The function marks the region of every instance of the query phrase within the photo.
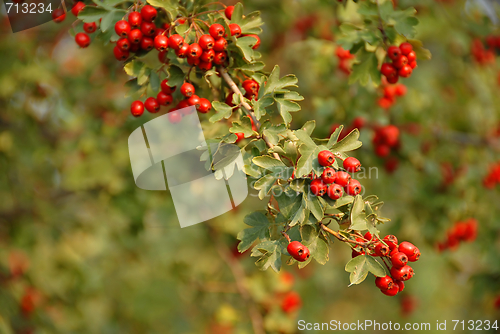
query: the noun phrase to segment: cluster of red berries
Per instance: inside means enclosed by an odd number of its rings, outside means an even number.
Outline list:
[[[80,32],[75,35],[75,41],[81,48],[85,48],[89,46],[91,41],[89,34],[94,33],[97,29],[97,22],[91,22],[89,23],[84,23],[83,28],[85,32]],[[57,8],[52,13],[53,22],[60,23],[64,21],[66,17],[66,14],[62,8]],[[74,16],[78,16],[79,12],[84,9],[86,5],[81,1],[77,1],[72,7],[71,11]]]
[[[312,180],[310,186],[311,193],[316,196],[321,196],[326,195],[333,200],[336,200],[343,196],[344,192],[349,195],[355,196],[361,193],[362,187],[359,181],[352,178],[348,172],[353,173],[360,171],[361,167],[361,164],[358,159],[351,157],[346,158],[343,162],[343,167],[346,171],[337,171],[331,167],[335,160],[335,156],[331,151],[325,150],[318,153],[318,161],[321,166],[326,167],[323,171],[321,177]]]
[[[488,47],[487,49],[484,44],[481,40],[476,38],[472,42],[471,49],[471,53],[473,58],[478,64],[482,65],[491,64],[495,62],[495,54],[494,49],[499,48],[500,50],[500,37],[492,36],[488,36],[486,39],[486,43]]]
[[[398,84],[394,85],[389,84],[385,78],[383,78],[382,83],[381,89],[384,96],[378,99],[378,105],[384,109],[388,109],[396,102],[396,98],[404,96],[406,94],[407,90],[406,86],[402,84]]]
[[[391,152],[391,149],[398,148],[399,144],[399,137],[400,133],[398,128],[393,125],[388,125],[375,129],[375,133],[372,142],[375,148],[376,155],[382,158],[388,157]]]
[[[340,46],[338,46],[335,52],[335,53],[339,60],[338,67],[338,69],[348,75],[351,73],[352,59],[356,58],[355,57],[355,56],[351,54],[349,50],[345,50]]]
[[[488,173],[485,177],[483,181],[483,184],[486,188],[491,189],[495,187],[496,185],[500,183],[500,162],[497,163],[492,165]]]
[[[368,232],[361,238],[355,240],[362,242],[371,241],[375,241],[372,248],[358,249],[360,247],[354,247],[352,256],[353,258],[360,255],[366,254],[373,256],[381,257],[388,260],[391,265],[390,274],[383,277],[377,277],[375,281],[376,286],[385,294],[389,296],[394,296],[399,292],[403,291],[405,285],[404,282],[410,279],[414,276],[414,272],[407,262],[417,262],[421,254],[418,248],[410,242],[404,241],[398,244],[397,238],[393,235],[386,235],[383,240],[373,239],[372,233]]]
[[[254,99],[255,101],[257,98],[260,87],[259,83],[256,81],[252,79],[243,80],[242,87],[245,92],[244,97],[250,100]],[[226,104],[230,106],[234,106],[233,101],[234,92],[231,91],[227,96],[225,100]]]
[[[473,242],[477,237],[477,232],[478,224],[477,220],[473,218],[469,218],[468,220],[456,222],[453,227],[448,230],[446,240],[443,242],[438,243],[437,247],[439,251],[443,251],[447,249],[455,250],[461,242]]]
[[[416,54],[414,50],[413,52],[413,47],[409,42],[401,43],[399,47],[395,46],[390,46],[387,51],[387,55],[392,61],[392,63],[383,63],[381,67],[381,72],[386,78],[388,83],[394,84],[398,81],[399,77],[407,78],[411,76],[413,69],[417,67]]]
[[[208,113],[211,109],[212,106],[210,101],[205,98],[201,98],[195,94],[195,88],[191,83],[185,82],[180,89],[181,94],[186,98],[180,101],[175,107],[169,110],[169,118],[172,123],[177,123],[182,119],[182,114],[175,111],[189,107],[194,106],[197,111],[201,113]],[[142,115],[145,109],[152,113],[157,113],[160,109],[161,106],[169,106],[173,101],[172,93],[176,90],[176,87],[169,87],[167,78],[160,83],[161,90],[156,97],[148,97],[144,103],[138,100],[131,103],[131,112],[133,116],[138,117]],[[194,109],[184,109],[189,112]]]

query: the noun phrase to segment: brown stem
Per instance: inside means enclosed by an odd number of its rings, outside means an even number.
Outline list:
[[[261,314],[257,308],[256,304],[252,301],[249,293],[244,283],[246,275],[241,265],[232,255],[230,251],[226,245],[222,242],[221,242],[220,238],[216,238],[216,248],[219,254],[224,261],[230,269],[232,273],[235,280],[237,290],[247,304],[248,308],[249,315],[252,323],[253,328],[253,332],[257,334],[265,334],[263,323],[263,319]]]
[[[223,78],[230,87],[234,93],[240,96],[241,105],[244,107],[243,109],[247,115],[251,118],[258,132],[261,126],[260,122],[256,119],[251,106],[245,101],[242,93],[227,72],[223,67],[219,67],[219,72]],[[265,141],[268,147],[272,149],[275,146],[270,142],[266,136],[262,135],[263,140]],[[280,157],[277,153],[273,153],[273,157],[281,161]]]
[[[290,244],[291,240],[287,233],[286,233],[283,231],[281,232],[284,237],[285,235],[285,237]]]
[[[334,231],[326,226],[324,224],[320,223],[320,227],[325,231],[331,234],[337,238],[339,240],[343,242],[346,242],[358,245],[364,248],[367,248],[370,243],[368,242],[360,242],[353,240],[347,238],[341,234],[335,231]]]

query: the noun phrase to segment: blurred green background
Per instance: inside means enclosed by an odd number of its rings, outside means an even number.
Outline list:
[[[245,11],[261,10],[265,24],[261,48],[268,71],[277,63],[284,73],[295,73],[299,79],[299,89],[305,100],[293,123],[296,128],[308,120],[316,120],[315,137],[328,136],[334,123],[349,126],[356,117],[363,117],[367,123],[361,131],[362,148],[354,154],[366,166],[378,166],[377,176],[362,181],[367,194],[376,193],[385,203],[382,213],[393,220],[380,228],[383,234],[394,234],[419,246],[423,256],[414,266],[417,275],[407,284],[405,291],[392,299],[380,293],[370,277],[364,284],[348,288],[349,278],[343,267],[351,256],[348,246],[334,243],[326,266],[313,263],[301,270],[286,265],[283,273],[259,272],[248,254],[236,255],[236,234],[245,227],[243,216],[265,205],[252,195],[237,209],[207,223],[180,229],[169,193],[138,190],[133,181],[127,147],[127,136],[137,127],[156,116],[149,114],[135,120],[128,110],[130,103],[123,85],[127,78],[112,54],[112,47],[94,41],[88,49],[79,49],[68,32],[73,18],[71,13],[61,25],[52,22],[13,35],[4,14],[0,20],[0,333],[253,333],[250,316],[262,320],[267,333],[297,333],[297,321],[315,322],[373,320],[380,322],[425,322],[448,321],[448,332],[452,332],[452,320],[500,320],[500,268],[500,186],[489,189],[482,184],[492,165],[500,161],[500,60],[497,53],[492,63],[480,64],[471,55],[471,42],[500,32],[475,2],[453,1],[397,1],[400,8],[417,7],[419,21],[418,37],[432,53],[432,61],[421,60],[410,79],[403,80],[409,91],[388,110],[379,108],[380,88],[346,84],[349,77],[338,68],[339,61],[335,54],[338,25],[350,12],[333,0],[244,0]],[[388,161],[377,156],[371,143],[375,127],[393,123],[402,130],[400,149],[391,155],[399,167],[391,173],[384,166]],[[477,240],[439,253],[437,246],[456,222],[475,217],[479,226]],[[284,302],[292,290],[300,295],[301,305],[287,309]]]

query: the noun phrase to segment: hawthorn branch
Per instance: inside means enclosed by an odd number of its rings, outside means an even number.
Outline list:
[[[241,104],[246,114],[251,118],[253,123],[259,132],[261,126],[260,122],[256,119],[253,111],[251,106],[245,101],[244,102],[244,97],[242,93],[236,84],[232,79],[227,72],[223,67],[219,67],[219,72],[225,81],[229,86],[235,94],[237,94],[240,98]],[[274,146],[263,133],[262,138],[271,150]],[[281,161],[280,157],[277,153],[273,153],[273,157]]]
[[[346,242],[358,245],[364,248],[367,248],[370,244],[370,242],[360,242],[353,240],[347,238],[338,232],[335,231],[329,228],[322,223],[320,223],[320,227],[326,232],[330,233],[331,234],[339,240],[343,242]]]

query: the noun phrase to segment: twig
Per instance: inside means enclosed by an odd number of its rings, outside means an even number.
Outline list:
[[[242,93],[227,72],[223,67],[219,67],[219,72],[223,78],[235,94],[239,95],[240,97],[241,104],[244,108],[245,113],[251,118],[253,123],[259,132],[261,126],[260,122],[256,119],[251,106],[245,101]],[[268,147],[272,149],[275,146],[270,142],[266,136],[262,135],[263,140],[265,141]],[[274,152],[273,155],[275,158],[281,161],[280,156]]]
[[[379,6],[379,1],[377,0],[376,2],[377,6],[378,16],[379,21],[379,25],[378,29],[381,31],[383,38],[383,42],[387,47],[387,40],[388,40],[387,36],[383,27],[383,23],[382,21],[381,14]]]
[[[257,308],[254,302],[251,300],[250,295],[244,283],[245,277],[245,273],[242,267],[238,261],[236,261],[225,244],[221,242],[219,238],[216,238],[216,248],[219,254],[224,261],[230,269],[234,277],[237,289],[239,293],[247,304],[249,313],[253,328],[253,332],[257,334],[265,334],[263,324],[263,319],[261,314]]]
[[[339,240],[343,242],[346,242],[358,245],[364,248],[367,248],[370,243],[368,242],[360,242],[353,240],[351,240],[347,238],[341,234],[325,226],[324,224],[320,223],[320,227],[325,231],[331,234],[337,238]]]

